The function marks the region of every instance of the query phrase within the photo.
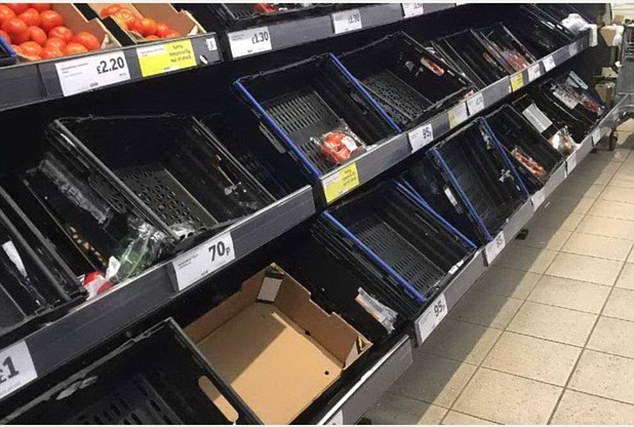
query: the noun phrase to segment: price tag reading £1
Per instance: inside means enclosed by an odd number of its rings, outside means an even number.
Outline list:
[[[485,257],[489,266],[497,257],[501,253],[504,248],[506,244],[505,237],[502,230],[494,239],[485,246]]]
[[[432,142],[434,138],[432,125],[433,124],[429,123],[425,125],[417,128],[410,132],[409,131],[408,138],[411,146],[412,152],[414,152],[422,148]]]
[[[442,293],[425,311],[416,324],[416,332],[419,345],[424,342],[445,317],[447,315],[448,309],[445,296]]]
[[[359,9],[352,9],[334,13],[332,15],[332,20],[335,34],[345,33],[351,31],[362,29],[362,25],[361,16]]]
[[[68,96],[125,81],[130,80],[130,74],[125,56],[122,51],[118,51],[105,54],[85,56],[77,59],[60,62],[55,64],[61,88],[64,96]]]
[[[22,341],[0,351],[0,399],[6,396],[37,378],[37,373],[26,342]]]
[[[270,34],[268,27],[260,27],[229,33],[228,36],[229,42],[233,58],[237,58],[253,54],[272,50],[272,46]]]
[[[423,3],[402,3],[403,13],[404,18],[408,18],[421,15],[424,13],[424,7]]]
[[[230,231],[222,234],[177,258],[173,263],[178,289],[180,291],[186,288],[227,264],[235,259],[235,252],[232,237]]]

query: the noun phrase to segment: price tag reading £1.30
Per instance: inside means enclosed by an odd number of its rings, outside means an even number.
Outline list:
[[[37,373],[27,345],[24,341],[22,341],[0,351],[0,399],[6,396],[37,378]]]
[[[506,244],[505,237],[503,231],[499,231],[501,232],[490,242],[485,246],[485,256],[488,266],[497,258],[497,256],[501,253],[504,248]]]
[[[408,137],[412,151],[412,153],[422,148],[432,142],[434,138],[432,123],[427,124],[419,127],[408,133]]]
[[[105,54],[84,56],[80,58],[56,63],[55,65],[63,95],[68,96],[125,81],[130,80],[130,74],[127,62],[123,50]]]
[[[423,3],[402,3],[403,14],[404,18],[408,18],[421,15],[424,13],[424,7]]]
[[[270,34],[268,27],[260,27],[229,33],[228,36],[229,42],[233,58],[237,58],[253,54],[272,50],[272,44]]]
[[[443,293],[428,307],[416,323],[416,333],[419,345],[423,343],[444,318],[447,314],[448,310],[446,299]]]
[[[344,33],[351,31],[362,29],[362,25],[361,16],[359,9],[349,9],[351,10],[346,10],[332,14],[332,20],[335,34],[339,34]]]

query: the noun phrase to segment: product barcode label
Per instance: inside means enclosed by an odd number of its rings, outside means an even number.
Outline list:
[[[272,46],[270,33],[268,27],[258,27],[240,31],[229,33],[228,36],[230,47],[233,58],[237,58],[245,56],[272,50]]]
[[[546,71],[547,73],[556,67],[556,64],[552,55],[550,55],[543,59],[543,64]]]
[[[193,47],[191,40],[181,40],[173,42],[146,46],[137,48],[136,51],[142,76],[147,77],[162,74],[168,72],[190,68],[197,65]]]
[[[38,377],[29,349],[25,341],[21,341],[5,349],[0,351],[0,399],[6,396],[30,382]]]
[[[485,246],[485,257],[489,266],[497,257],[501,253],[504,248],[506,244],[505,237],[502,230],[494,239]]]
[[[416,323],[416,332],[418,343],[422,344],[445,317],[447,315],[448,309],[444,293],[437,297],[434,301],[425,311]]]
[[[484,109],[484,104],[483,95],[482,93],[478,93],[470,97],[467,101],[467,106],[469,115],[473,115],[478,113],[479,112]]]
[[[131,78],[127,62],[123,51],[117,51],[115,52],[97,55],[91,55],[76,59],[56,63],[55,65],[62,92],[64,96],[68,96],[129,80]]]
[[[410,144],[412,153],[419,150],[433,141],[434,137],[432,124],[429,123],[419,127],[408,133],[408,137]]]
[[[518,90],[522,88],[524,85],[524,81],[523,74],[522,70],[511,77],[511,89],[513,92]]]
[[[572,153],[571,153],[567,159],[566,163],[567,167],[567,173],[568,175],[574,170],[577,165],[577,153],[576,151]]]
[[[362,29],[362,25],[361,16],[359,9],[352,9],[334,13],[331,15],[335,34],[345,33],[351,31]]]
[[[424,13],[424,8],[423,3],[402,3],[403,15],[406,18],[408,18],[421,15]]]
[[[543,188],[535,193],[531,196],[531,202],[533,206],[533,210],[534,212],[542,205],[545,200],[545,194]]]
[[[531,82],[541,77],[541,70],[539,62],[538,63],[531,65],[528,69],[528,78],[529,82]]]
[[[596,145],[601,139],[601,137],[602,133],[600,128],[595,128],[597,129],[594,129],[591,135],[593,145]]]
[[[235,259],[235,253],[233,240],[230,232],[226,232],[218,236],[179,257],[172,263],[176,277],[177,285],[179,291],[183,290],[217,270]]]
[[[452,129],[459,125],[467,119],[468,115],[467,106],[465,102],[462,102],[448,112],[450,129]]]

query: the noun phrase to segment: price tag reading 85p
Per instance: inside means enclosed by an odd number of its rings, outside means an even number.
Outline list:
[[[125,81],[130,80],[130,74],[127,62],[123,51],[117,51],[115,52],[97,55],[90,55],[75,59],[56,63],[55,65],[63,95],[68,96]]]
[[[352,9],[334,13],[332,15],[332,20],[335,34],[345,33],[351,31],[362,29],[362,25],[361,16],[359,9]]]
[[[419,345],[424,342],[445,317],[447,315],[448,309],[445,296],[442,293],[425,311],[416,323],[416,332]]]
[[[6,396],[37,378],[37,373],[26,342],[22,341],[0,351],[0,399]]]
[[[268,27],[258,27],[241,31],[233,32],[228,34],[228,37],[232,55],[234,59],[240,57],[272,50],[272,45],[270,33]]]

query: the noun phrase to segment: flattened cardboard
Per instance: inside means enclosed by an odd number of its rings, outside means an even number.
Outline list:
[[[273,303],[259,302],[257,298],[267,271],[262,271],[243,283],[241,290],[221,304],[195,321],[185,329],[186,334],[193,340],[212,365],[266,424],[286,424],[291,422],[331,385],[335,382],[342,372],[370,347],[371,343],[336,314],[328,314],[310,299],[310,293],[286,273]],[[221,409],[225,404],[219,395],[210,389],[202,388]],[[231,411],[225,413],[230,416]]]

